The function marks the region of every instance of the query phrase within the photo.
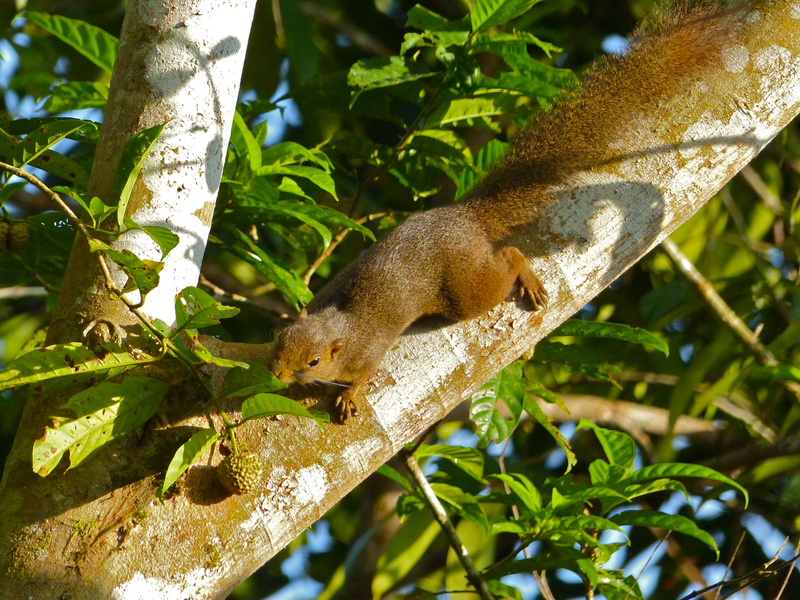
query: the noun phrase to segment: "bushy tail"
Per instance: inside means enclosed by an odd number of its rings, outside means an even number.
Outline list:
[[[508,226],[524,223],[536,213],[536,206],[548,201],[544,188],[563,182],[573,173],[625,158],[619,144],[639,115],[654,104],[689,88],[693,83],[693,76],[704,67],[722,64],[721,52],[745,14],[745,7],[725,7],[719,2],[706,2],[683,3],[642,25],[632,36],[625,55],[601,58],[586,75],[580,88],[558,100],[550,111],[541,111],[515,139],[507,154],[476,188],[467,201],[482,204],[478,211],[499,211]]]

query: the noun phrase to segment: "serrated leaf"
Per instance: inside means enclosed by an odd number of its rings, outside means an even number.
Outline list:
[[[422,444],[413,455],[419,460],[429,456],[438,456],[449,461],[470,476],[479,481],[482,481],[484,465],[484,461],[483,454],[475,448],[471,448],[442,444],[428,445]]]
[[[144,130],[133,138],[123,154],[118,171],[115,186],[120,196],[117,216],[118,226],[122,229],[127,205],[135,183],[146,159],[152,150],[153,146],[160,136],[167,123],[163,123]]]
[[[166,382],[146,377],[128,377],[121,383],[105,382],[72,396],[63,408],[75,411],[76,419],[53,419],[53,427],[47,428],[44,436],[33,443],[33,470],[41,476],[49,474],[66,451],[70,453],[70,468],[77,466],[92,453],[108,443],[138,428],[154,415],[170,385]]]
[[[472,30],[476,32],[489,29],[506,22],[523,14],[536,4],[542,0],[476,0],[470,14]]]
[[[0,373],[0,390],[10,389],[28,384],[39,384],[50,394],[56,386],[60,389],[66,389],[95,378],[106,378],[116,376],[128,370],[154,360],[151,356],[141,353],[135,358],[131,355],[118,349],[110,351],[101,357],[97,356],[82,344],[75,342],[38,349],[23,355],[8,363]]]
[[[286,388],[287,384],[279,381],[269,369],[259,362],[248,362],[249,368],[237,367],[230,370],[224,378],[219,395],[219,398],[248,396],[257,393],[264,393]]]
[[[176,320],[177,326],[174,335],[185,329],[198,329],[219,324],[221,319],[233,317],[241,311],[237,308],[223,305],[198,288],[189,285],[177,294],[175,300]]]
[[[299,416],[310,418],[320,422],[320,417],[311,413],[296,401],[286,397],[274,394],[266,393],[259,393],[245,400],[242,407],[242,422],[259,418],[266,418],[284,414]]]
[[[577,336],[619,340],[634,343],[657,350],[668,356],[669,350],[667,344],[645,329],[637,328],[622,324],[581,320],[577,319],[570,319],[563,323],[551,333],[549,337],[566,336]]]
[[[519,422],[523,411],[523,404],[525,392],[525,385],[522,381],[522,372],[521,365],[517,362],[508,366],[488,382],[477,392],[473,395],[470,408],[470,418],[475,423],[479,437],[479,447],[486,447],[490,441],[494,440],[499,442],[507,439]],[[497,400],[502,400],[506,405],[511,418],[506,420],[495,408]]]
[[[619,525],[626,525],[661,528],[691,536],[712,547],[719,557],[719,550],[712,536],[704,530],[700,529],[694,521],[681,515],[670,515],[658,511],[642,510],[632,510],[621,512],[609,519]]]
[[[44,102],[43,109],[51,113],[57,113],[94,108],[104,109],[107,103],[110,84],[97,82],[68,82],[54,87],[51,91],[51,96]]]
[[[113,68],[119,47],[119,41],[113,36],[101,29],[82,21],[61,16],[29,11],[21,13],[20,15],[55,36],[72,47],[95,64],[110,74]]]
[[[163,481],[156,493],[158,498],[161,499],[164,493],[180,476],[184,472],[220,437],[214,429],[203,429],[193,434],[188,441],[178,448],[168,467]]]

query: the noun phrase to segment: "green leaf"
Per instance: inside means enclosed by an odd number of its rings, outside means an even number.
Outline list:
[[[275,145],[262,151],[262,164],[277,165],[283,165],[294,164],[307,161],[311,162],[329,173],[332,168],[332,163],[326,154],[318,149],[310,150],[296,142],[286,141]]]
[[[476,432],[479,436],[479,447],[486,447],[491,440],[501,442],[508,438],[518,423],[523,411],[523,405],[525,390],[525,384],[522,380],[522,371],[520,363],[516,362],[509,366],[488,382],[477,392],[473,395],[470,408],[470,417],[476,425]],[[502,400],[507,406],[510,419],[506,420],[495,407],[498,400]]]
[[[442,444],[428,445],[422,444],[413,455],[419,460],[425,457],[432,456],[438,456],[447,460],[476,480],[482,481],[484,464],[483,454],[475,448],[469,448],[458,446],[453,446]]]
[[[578,336],[608,339],[615,339],[634,343],[657,350],[668,356],[669,350],[667,344],[648,331],[643,329],[622,324],[581,320],[577,319],[571,319],[564,322],[549,335],[550,337],[567,336]]]
[[[107,103],[110,84],[97,82],[69,82],[55,86],[52,90],[52,94],[43,105],[43,109],[51,113],[57,113],[94,108],[104,109]]]
[[[30,165],[43,170],[84,189],[88,183],[88,173],[73,160],[57,152],[50,150],[46,150],[38,156],[30,160]],[[13,157],[18,148],[25,142],[9,135],[0,128],[0,156],[7,162],[13,162]],[[82,129],[78,128],[73,133]],[[71,138],[71,133],[66,135]]]
[[[529,510],[536,512],[542,510],[542,500],[541,495],[536,487],[528,478],[521,474],[517,473],[509,474],[493,474],[492,477],[500,480],[506,483],[512,491],[516,494]]]
[[[166,124],[162,123],[144,130],[134,137],[126,149],[121,160],[115,184],[115,188],[120,195],[117,217],[119,227],[122,228],[127,205],[135,183],[141,170],[155,143],[160,136]]]
[[[175,299],[176,321],[177,326],[173,336],[185,329],[198,329],[211,326],[218,325],[221,319],[231,318],[240,312],[238,308],[223,305],[198,288],[189,285],[177,294]]]
[[[470,12],[470,18],[472,26],[472,30],[476,32],[489,29],[506,22],[523,14],[541,0],[476,0],[474,6]]]
[[[458,487],[441,483],[432,483],[431,487],[437,497],[443,501],[445,506],[449,506],[458,514],[479,526],[486,534],[490,534],[490,528],[487,516],[475,496],[464,491]]]
[[[235,111],[231,135],[231,143],[239,156],[247,161],[250,172],[255,172],[262,164],[262,152],[261,147],[247,126],[241,115]]]
[[[120,383],[105,382],[72,396],[63,408],[74,411],[77,418],[73,420],[60,418],[53,418],[53,427],[47,427],[43,438],[36,440],[33,447],[33,470],[41,476],[47,476],[58,463],[65,452],[70,452],[70,468],[77,466],[92,453],[108,443],[136,429],[152,417],[158,409],[161,400],[169,388],[169,383],[146,377],[127,377]]]
[[[542,341],[536,345],[534,359],[538,361],[568,365],[572,369],[596,378],[614,383],[614,377],[620,374],[620,369],[614,365],[608,363],[600,353],[594,349],[576,344],[563,344],[558,342]]]
[[[92,252],[101,251],[119,265],[129,278],[122,292],[127,293],[134,290],[138,290],[143,301],[146,295],[158,286],[160,279],[159,274],[164,265],[162,262],[140,259],[129,250],[117,251],[113,249],[108,245],[93,238],[88,240],[89,245]]]
[[[568,441],[557,427],[554,426],[551,418],[547,416],[536,401],[527,393],[523,403],[524,408],[541,426],[545,428],[566,455],[567,463],[566,471],[569,472],[576,463],[577,459]]]
[[[335,188],[335,183],[331,175],[326,171],[316,167],[292,165],[262,165],[255,173],[256,176],[275,175],[287,175],[306,179],[315,185],[333,196],[338,202],[338,198]]]
[[[729,485],[741,491],[745,499],[745,509],[749,502],[749,496],[746,490],[735,481],[710,468],[702,466],[682,463],[662,463],[644,467],[633,472],[622,484],[638,483],[652,479],[683,477],[690,477],[708,479]]]
[[[396,470],[388,465],[385,464],[378,468],[376,472],[405,488],[408,492],[412,492],[413,489],[409,482]]]
[[[253,362],[248,362],[249,368],[236,367],[228,371],[223,381],[219,398],[248,396],[256,393],[271,392],[288,387],[285,383],[279,381],[269,369],[261,363]]]
[[[636,448],[634,441],[630,436],[624,433],[603,428],[583,418],[582,418],[577,426],[577,429],[589,429],[593,430],[601,444],[607,456],[610,465],[616,465],[623,468],[625,476],[629,475],[633,470]]]
[[[504,94],[489,94],[473,98],[454,98],[443,102],[431,111],[425,122],[425,128],[432,128],[459,125],[459,126],[468,125],[470,121],[477,119],[484,119],[495,116],[499,116],[512,113],[515,107],[516,99],[512,96]]]
[[[79,20],[71,19],[57,15],[50,15],[38,12],[23,12],[19,16],[24,17],[69,45],[82,54],[95,64],[110,74],[113,68],[119,47],[119,41],[113,36],[99,28]]]
[[[0,390],[10,389],[28,384],[43,386],[43,390],[50,394],[57,389],[62,391],[94,379],[113,377],[135,367],[151,362],[156,359],[143,353],[138,353],[136,358],[118,348],[98,357],[82,344],[75,342],[67,344],[50,346],[24,354],[7,364],[0,374]]]
[[[457,183],[458,187],[456,193],[457,200],[462,197],[474,187],[474,186],[491,167],[505,154],[508,144],[496,139],[491,140],[479,151],[474,160],[472,169],[464,169]]]
[[[218,433],[213,429],[201,429],[193,435],[188,441],[178,448],[167,469],[164,480],[157,490],[156,495],[160,500],[163,496],[165,491],[208,449],[219,437]]]
[[[244,401],[242,408],[242,422],[259,418],[266,418],[284,414],[300,416],[316,420],[318,423],[325,418],[311,413],[296,401],[286,397],[274,394],[266,393],[258,393]]]
[[[130,218],[123,218],[123,224],[127,230],[133,229],[142,231],[150,237],[159,247],[161,251],[161,259],[163,260],[171,250],[175,248],[179,242],[179,237],[169,229],[158,226],[141,226],[136,223]]]
[[[313,296],[305,283],[294,273],[282,267],[268,252],[257,245],[246,235],[234,227],[223,226],[224,230],[234,236],[245,248],[232,245],[225,246],[227,250],[249,263],[276,285],[277,289],[283,293],[295,304],[300,303],[305,304],[310,301]]]
[[[398,56],[378,57],[359,60],[350,68],[347,78],[348,85],[365,90],[391,86],[410,81],[414,81],[435,75],[424,64],[415,60]]]
[[[377,566],[372,582],[372,589],[373,597],[379,598],[394,587],[420,560],[429,547],[440,533],[441,529],[429,511],[418,511],[408,516],[394,535],[383,553],[378,560]]]
[[[416,5],[409,10],[406,28],[412,27],[424,31],[424,36],[429,37],[434,44],[446,47],[454,45],[462,46],[467,42],[470,31],[470,25],[466,17],[457,21],[450,21],[436,13],[420,5]]]
[[[609,519],[620,526],[627,525],[652,528],[661,528],[691,536],[712,547],[715,551],[719,560],[719,550],[711,535],[698,527],[696,523],[690,519],[681,515],[670,515],[658,511],[642,510],[630,510],[619,513]]]
[[[238,220],[242,220],[248,223],[266,225],[280,217],[298,219],[303,222],[312,221],[355,230],[369,239],[375,239],[373,234],[370,230],[354,221],[335,209],[319,205],[292,200],[280,200],[268,203],[260,203],[256,206],[247,206],[236,209],[235,215]]]
[[[83,122],[70,119],[51,121],[41,125],[29,133],[24,139],[20,140],[14,149],[11,158],[14,166],[21,167],[40,157],[55,144],[68,137],[68,135],[82,127]]]

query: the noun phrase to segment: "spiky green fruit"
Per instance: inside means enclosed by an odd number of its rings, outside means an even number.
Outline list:
[[[7,238],[8,248],[11,252],[19,252],[24,250],[28,246],[30,239],[30,234],[28,224],[23,221],[11,222]]]
[[[237,455],[229,455],[219,464],[217,472],[221,485],[230,492],[236,494],[242,494],[247,493],[257,488],[262,481],[263,465],[260,459],[252,454],[245,453]]]
[[[10,229],[10,223],[5,220],[0,220],[0,252],[5,252],[8,248],[8,236]]]

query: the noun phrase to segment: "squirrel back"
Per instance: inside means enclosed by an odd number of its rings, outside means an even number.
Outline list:
[[[653,23],[641,26],[631,39],[625,55],[602,58],[587,74],[580,89],[557,101],[549,112],[541,111],[515,139],[506,155],[461,203],[415,214],[379,241],[330,282],[307,306],[297,322],[279,334],[271,369],[283,382],[329,382],[345,387],[336,402],[341,419],[355,413],[354,395],[372,374],[397,337],[418,317],[438,314],[456,322],[484,314],[513,293],[535,309],[546,306],[547,293],[520,250],[507,244],[513,228],[531,221],[555,201],[554,187],[568,185],[571,174],[625,159],[625,148],[635,146],[636,128],[649,107],[691,87],[700,68],[721,63],[721,54],[744,14],[744,9],[723,8],[717,3],[682,4]]]

